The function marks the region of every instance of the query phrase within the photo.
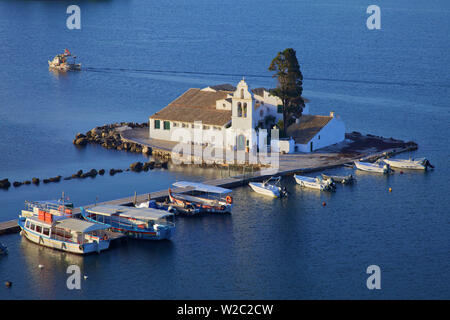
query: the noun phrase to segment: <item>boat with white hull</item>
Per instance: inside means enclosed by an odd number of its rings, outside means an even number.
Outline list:
[[[110,241],[106,233],[106,229],[110,226],[93,223],[78,219],[66,217],[65,207],[54,203],[41,201],[42,202],[26,202],[27,206],[26,210],[22,210],[22,214],[19,216],[18,223],[21,230],[21,235],[34,243],[59,250],[79,254],[86,254],[94,252],[98,253],[109,248]]]
[[[384,162],[390,165],[391,167],[403,169],[420,170],[427,170],[428,167],[433,168],[435,167],[425,158],[420,158],[418,159],[383,159],[383,163]]]
[[[331,179],[334,183],[349,184],[353,183],[357,180],[352,176],[354,175],[350,174],[346,176],[335,176],[323,174],[321,174],[322,178],[328,180],[326,179]]]
[[[287,192],[285,188],[280,185],[280,183],[281,177],[270,177],[270,178],[262,182],[249,182],[249,186],[253,189],[252,190],[260,194],[276,198],[279,198],[287,195]],[[274,181],[274,184],[269,182]]]
[[[124,234],[129,237],[146,240],[157,240],[170,239],[173,235],[175,231],[174,215],[167,211],[154,208],[139,208],[114,205],[99,205],[94,207],[86,208],[80,207],[82,217],[89,221],[107,225],[113,230]]]
[[[394,171],[390,168],[389,164],[380,162],[376,163],[372,163],[356,161],[354,163],[357,169],[368,172],[388,174]]]
[[[323,179],[320,177],[315,177],[317,178],[302,176],[296,175],[294,174],[295,181],[301,186],[306,188],[310,188],[322,191],[333,191],[335,190],[335,186],[331,179]]]

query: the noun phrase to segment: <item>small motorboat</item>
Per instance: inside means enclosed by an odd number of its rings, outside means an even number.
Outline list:
[[[135,205],[136,208],[152,208],[165,210],[176,215],[187,215],[189,216],[194,215],[200,212],[200,210],[193,205],[191,204],[183,204],[183,205],[171,202],[165,201],[167,202],[157,202],[154,200],[148,200],[150,201],[143,202]]]
[[[65,72],[71,70],[81,70],[81,63],[75,63],[76,56],[74,56],[70,53],[68,49],[65,49],[64,53],[63,54],[59,54],[54,57],[52,61],[48,61],[49,67],[50,68]],[[73,58],[72,59],[71,63],[69,62],[69,58]]]
[[[5,245],[1,243],[0,244],[0,256],[2,255],[6,255],[8,252],[6,245]]]
[[[280,185],[281,177],[270,177],[270,178],[262,182],[250,182],[249,185],[253,190],[254,191],[258,193],[276,198],[280,198],[286,196],[287,196],[287,192],[286,188]],[[273,184],[269,182],[274,181]]]
[[[381,162],[376,163],[372,163],[356,161],[354,163],[357,169],[368,172],[369,172],[388,174],[394,171],[391,169],[389,164]]]
[[[330,176],[325,174],[321,174],[322,178],[326,180],[329,179],[336,183],[346,184],[350,184],[356,181],[352,174],[346,175],[348,176]]]
[[[427,170],[428,167],[434,169],[434,166],[430,163],[428,159],[424,158],[421,158],[417,159],[383,159],[383,163],[384,162],[395,168],[405,169],[422,170]]]
[[[311,177],[301,176],[293,174],[296,181],[300,186],[308,188],[316,189],[322,191],[333,191],[335,190],[335,186],[334,182],[330,179],[323,179],[319,176],[315,178]]]

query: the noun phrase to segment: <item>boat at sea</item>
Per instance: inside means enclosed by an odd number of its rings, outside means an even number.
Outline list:
[[[403,169],[422,170],[427,170],[429,166],[432,170],[434,167],[429,161],[428,159],[424,158],[419,158],[417,159],[383,159],[383,163],[384,162],[390,165],[391,167]]]
[[[169,196],[170,202],[183,206],[193,205],[196,208],[198,208],[200,213],[230,213],[233,205],[233,198],[229,194],[233,190],[201,183],[186,181],[180,181],[173,184],[174,187],[185,189],[179,193],[174,193],[169,187]]]
[[[381,162],[372,163],[356,161],[354,163],[357,169],[368,172],[379,173],[388,174],[392,172],[394,171],[391,169],[389,164]]]
[[[279,198],[287,195],[286,187],[282,187],[280,181],[281,181],[281,177],[270,177],[269,179],[265,180],[262,182],[249,182],[249,186],[253,189],[252,190],[260,194],[276,198]]]
[[[327,180],[330,179],[334,182],[337,183],[346,184],[350,184],[356,181],[352,174],[346,175],[346,176],[328,175],[322,173],[321,175],[323,179]]]
[[[137,208],[153,208],[165,210],[172,213],[176,215],[185,215],[190,216],[198,214],[200,212],[199,208],[198,208],[191,204],[187,205],[185,204],[181,204],[170,202],[166,198],[166,200],[162,202],[158,202],[154,200],[151,200],[134,205]]]
[[[157,240],[170,239],[173,235],[175,231],[174,214],[167,211],[154,208],[139,208],[115,205],[98,205],[88,208],[80,207],[82,217],[87,220],[93,222],[107,225],[113,230],[124,234],[129,237],[147,240]]]
[[[40,245],[63,251],[79,254],[86,254],[94,252],[98,253],[109,248],[110,241],[106,233],[109,226],[85,221],[80,219],[72,218],[69,212],[69,208],[57,201],[41,201],[35,202],[27,201],[24,209],[19,216],[18,224],[21,229],[21,235],[33,242]]]
[[[49,68],[54,69],[65,72],[71,70],[81,70],[81,63],[75,63],[76,56],[74,56],[70,53],[68,49],[65,49],[64,53],[63,54],[59,54],[54,57],[52,61],[48,61],[49,67]],[[69,60],[70,59],[73,61],[69,62]]]
[[[314,178],[315,177],[309,177],[296,175],[294,174],[295,181],[301,186],[306,188],[310,188],[322,191],[334,191],[335,189],[335,185],[331,179],[323,179],[323,178],[319,176]]]

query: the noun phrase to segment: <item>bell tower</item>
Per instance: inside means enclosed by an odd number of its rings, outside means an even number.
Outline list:
[[[238,84],[232,98],[232,124],[231,128],[236,131],[237,138],[236,145],[238,149],[245,149],[252,146],[252,141],[251,130],[254,127],[253,122],[253,96],[247,84],[243,78]]]

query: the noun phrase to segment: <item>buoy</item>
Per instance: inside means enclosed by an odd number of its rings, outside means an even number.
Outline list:
[[[392,188],[389,188],[389,192],[392,192]]]
[[[84,275],[84,276],[85,281],[88,277],[87,275]]]
[[[322,205],[325,206],[326,206],[326,202],[323,202]]]
[[[42,269],[43,268],[45,267],[41,264],[39,264],[38,267]]]
[[[5,286],[9,288],[10,287],[12,286],[12,282],[8,281],[6,281],[5,284]]]

